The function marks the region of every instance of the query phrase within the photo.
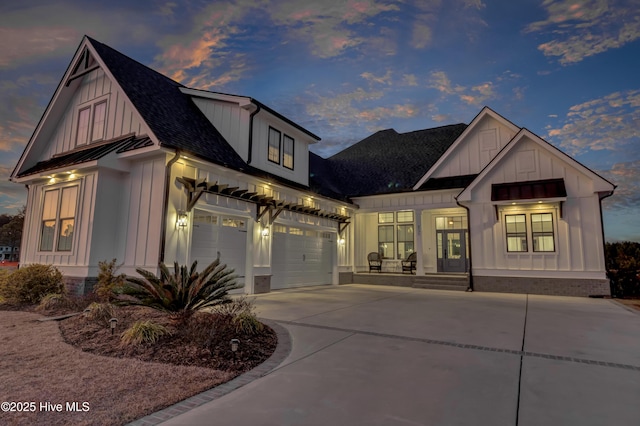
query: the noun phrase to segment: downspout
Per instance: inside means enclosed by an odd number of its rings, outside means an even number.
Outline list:
[[[468,239],[468,243],[469,251],[467,254],[469,262],[469,271],[468,269],[469,277],[469,287],[467,288],[467,292],[473,292],[474,290],[472,270],[472,251],[471,236],[470,215],[470,211],[469,207],[462,205],[455,196],[456,204],[463,208],[467,211],[467,221]]]
[[[252,151],[253,133],[253,129],[254,117],[261,109],[260,104],[255,104],[257,108],[254,112],[253,111],[250,115],[250,125],[249,130],[248,147],[248,151],[247,164],[251,164],[252,158]]]
[[[159,263],[164,262],[166,241],[167,219],[168,215],[169,201],[170,186],[171,170],[172,165],[180,158],[180,151],[176,149],[175,155],[167,164],[165,170],[165,189],[163,210],[164,214],[162,222],[161,231],[161,245],[159,257]]]
[[[608,279],[609,275],[607,270],[606,259],[606,245],[605,240],[604,225],[602,207],[602,200],[609,197],[613,195],[614,192],[617,187],[618,186],[614,185],[614,189],[606,195],[599,197],[600,219],[601,224],[602,242],[603,255],[605,263],[605,275]],[[610,287],[611,289],[611,282],[609,282]]]

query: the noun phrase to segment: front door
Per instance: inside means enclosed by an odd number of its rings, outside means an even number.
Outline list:
[[[437,260],[438,272],[467,272],[466,234],[466,230],[436,230],[437,240],[437,252],[438,258]]]

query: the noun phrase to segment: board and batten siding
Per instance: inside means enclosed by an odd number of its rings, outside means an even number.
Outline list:
[[[309,161],[308,144],[316,141],[307,135],[290,125],[270,115],[266,112],[260,112],[254,117],[253,140],[253,152],[251,165],[258,168],[297,183],[304,185],[308,185],[309,171]],[[268,148],[269,126],[281,132],[281,139],[286,135],[294,139],[294,165],[293,170],[287,168],[282,165],[282,159],[280,165],[268,160]],[[283,144],[281,141],[281,153]]]
[[[123,272],[133,274],[135,267],[141,267],[153,271],[157,270],[161,243],[161,226],[164,215],[165,168],[166,162],[166,156],[158,158],[148,159],[132,164],[128,184],[125,189],[124,202],[128,209],[123,209],[126,213],[126,221],[120,225],[127,227]]]
[[[476,125],[438,167],[430,177],[437,178],[455,176],[460,176],[479,173],[515,135],[514,131],[491,116],[487,115],[480,120]]]
[[[604,278],[605,271],[599,199],[593,188],[593,179],[530,140],[523,140],[500,161],[500,167],[495,168],[473,189],[469,205],[471,218],[473,265],[474,274],[492,276],[515,272],[535,271],[535,275],[553,276],[558,273],[574,273],[575,277]],[[555,252],[533,252],[519,253],[507,252],[503,214],[534,213],[544,213],[549,212],[553,213],[555,241]],[[491,201],[491,187],[492,183],[519,182],[563,177],[567,192],[567,198],[562,207],[562,217],[560,217],[560,204],[556,202],[547,203],[544,199],[539,205],[535,199],[530,203],[519,202],[514,205],[498,206],[498,220],[495,208]]]
[[[222,135],[225,139],[242,158],[244,161],[248,161],[248,141],[250,117],[250,112],[235,103],[197,97],[191,97],[195,104]]]
[[[120,88],[111,82],[102,69],[97,69],[83,77],[81,83],[69,102],[63,116],[52,133],[46,150],[38,161],[47,160],[54,156],[76,148],[77,119],[79,108],[105,99],[107,103],[107,110],[104,141],[131,133],[142,134],[150,134],[148,127],[141,119],[129,102]]]

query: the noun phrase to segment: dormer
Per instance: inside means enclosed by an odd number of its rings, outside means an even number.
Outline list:
[[[246,163],[256,168],[296,183],[308,186],[309,168],[309,145],[318,142],[320,138],[267,106],[252,98],[187,88],[181,88],[182,93],[190,96],[194,103]]]

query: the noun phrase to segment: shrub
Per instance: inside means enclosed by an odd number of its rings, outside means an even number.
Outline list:
[[[9,302],[16,303],[26,303],[37,304],[46,294],[66,294],[66,289],[63,282],[63,277],[58,269],[50,265],[37,264],[33,264],[14,271],[10,276],[6,283],[0,287],[1,296]]]
[[[252,312],[254,308],[253,301],[249,299],[242,295],[241,297],[233,299],[228,303],[223,304],[213,307],[211,311],[222,315],[235,316],[247,311]]]
[[[99,300],[107,302],[115,299],[114,291],[123,286],[126,281],[126,274],[115,274],[121,265],[116,265],[116,260],[114,257],[110,262],[102,261],[98,263],[99,267],[98,280],[93,290],[94,294],[98,297]]]
[[[628,242],[620,243],[605,243],[605,257],[608,277],[611,281],[611,291],[613,297],[635,297],[640,296],[640,243]]]
[[[264,326],[258,319],[254,313],[250,311],[244,311],[233,317],[233,323],[235,326],[236,332],[241,333],[252,334],[254,335],[259,333],[263,330]]]
[[[126,345],[136,344],[137,345],[142,343],[149,344],[156,343],[161,337],[171,334],[168,328],[162,325],[149,320],[144,321],[137,321],[132,326],[122,333],[121,338],[122,343]]]
[[[217,259],[200,273],[196,272],[197,260],[189,268],[174,263],[174,272],[170,273],[164,262],[159,264],[160,272],[160,277],[138,267],[137,272],[144,278],[128,277],[120,292],[130,298],[119,298],[117,302],[124,305],[141,305],[168,312],[186,313],[230,302],[228,291],[237,288],[233,270],[228,268]]]
[[[65,294],[55,293],[51,293],[44,296],[36,308],[37,311],[49,311],[59,309],[71,309],[75,307],[76,303],[72,300]]]
[[[7,287],[9,280],[8,282],[9,276],[12,274],[8,271],[3,269],[0,269],[0,304],[6,302],[6,300],[4,296],[5,290],[6,285]]]
[[[85,316],[90,320],[94,321],[99,322],[104,325],[109,325],[109,320],[115,316],[115,308],[113,304],[107,303],[101,303],[95,302],[90,304],[87,308]]]

